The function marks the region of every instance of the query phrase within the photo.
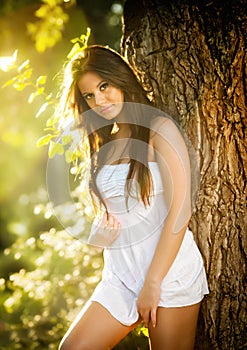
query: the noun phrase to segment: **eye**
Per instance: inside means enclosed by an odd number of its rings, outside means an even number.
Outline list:
[[[90,100],[93,96],[94,95],[90,93],[88,94],[83,95],[84,99],[86,100]]]
[[[106,82],[103,82],[100,86],[100,91],[102,91],[106,90],[106,88],[110,85]]]

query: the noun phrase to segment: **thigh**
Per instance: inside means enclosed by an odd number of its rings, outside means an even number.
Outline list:
[[[81,350],[85,349],[89,350],[105,350],[110,349],[113,347],[131,331],[138,323],[131,326],[125,326],[118,321],[100,304],[96,302],[89,302],[76,318],[63,338],[59,347],[59,350]]]
[[[151,345],[152,350],[191,350],[194,348],[194,344],[198,315],[200,307],[200,303],[193,305],[184,307],[168,308],[163,307],[159,307],[157,311],[157,324],[155,328],[150,325],[149,329],[149,333]]]

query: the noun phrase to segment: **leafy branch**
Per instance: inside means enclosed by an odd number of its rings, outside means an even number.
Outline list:
[[[61,137],[60,142],[55,142],[61,134],[59,126],[59,117],[54,113],[57,107],[57,97],[54,97],[52,93],[46,91],[45,86],[47,80],[47,76],[41,75],[36,80],[33,74],[33,70],[30,65],[30,60],[28,59],[19,64],[17,63],[18,51],[16,49],[12,56],[4,57],[0,57],[0,69],[5,72],[13,71],[13,76],[11,79],[4,83],[2,87],[12,86],[15,90],[20,91],[24,90],[27,87],[31,87],[32,91],[28,99],[28,103],[32,103],[38,96],[42,97],[44,101],[35,115],[36,118],[40,117],[50,106],[53,110],[53,112],[46,122],[45,131],[49,132],[37,140],[37,146],[40,147],[49,144],[48,154],[51,159],[56,154],[65,154],[65,158],[68,163],[75,161],[80,157],[80,152],[77,150],[71,150],[70,148],[65,151],[64,147],[72,143],[72,135],[65,135]],[[87,33],[73,39],[71,41],[73,45],[67,56],[67,58],[71,59],[79,52],[83,50],[87,47],[90,34],[90,28],[87,28]]]
[[[68,22],[69,18],[68,14],[64,12],[64,11],[61,5],[65,3],[64,0],[42,0],[43,4],[35,13],[35,16],[39,19],[33,23],[31,22],[27,23],[27,30],[31,37],[35,43],[35,47],[37,51],[42,53],[47,49],[54,46],[57,42],[61,40],[62,36],[62,32],[64,28],[65,23]],[[69,1],[71,5],[75,3],[75,0],[71,0],[73,1]]]

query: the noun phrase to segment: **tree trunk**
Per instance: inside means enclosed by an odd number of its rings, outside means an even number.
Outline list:
[[[247,141],[246,128],[247,124],[245,100],[247,83],[246,78],[247,65],[246,60],[246,1],[226,0],[223,4],[219,1],[188,0],[174,1],[127,0],[125,4],[122,46],[122,52],[139,72],[143,83],[152,91],[157,107],[170,113],[179,123],[189,137],[200,158],[200,188],[195,211],[190,222],[190,226],[204,258],[209,283],[210,293],[203,301],[198,327],[196,349],[237,349],[247,349],[246,310],[246,297],[247,213],[246,209],[247,189]]]

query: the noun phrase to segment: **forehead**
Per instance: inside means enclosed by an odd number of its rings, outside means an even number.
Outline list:
[[[98,87],[98,86],[103,80],[101,76],[100,78],[100,75],[94,72],[88,72],[84,74],[83,74],[81,78],[79,79],[77,84],[80,91],[83,92],[87,92],[93,90]]]

